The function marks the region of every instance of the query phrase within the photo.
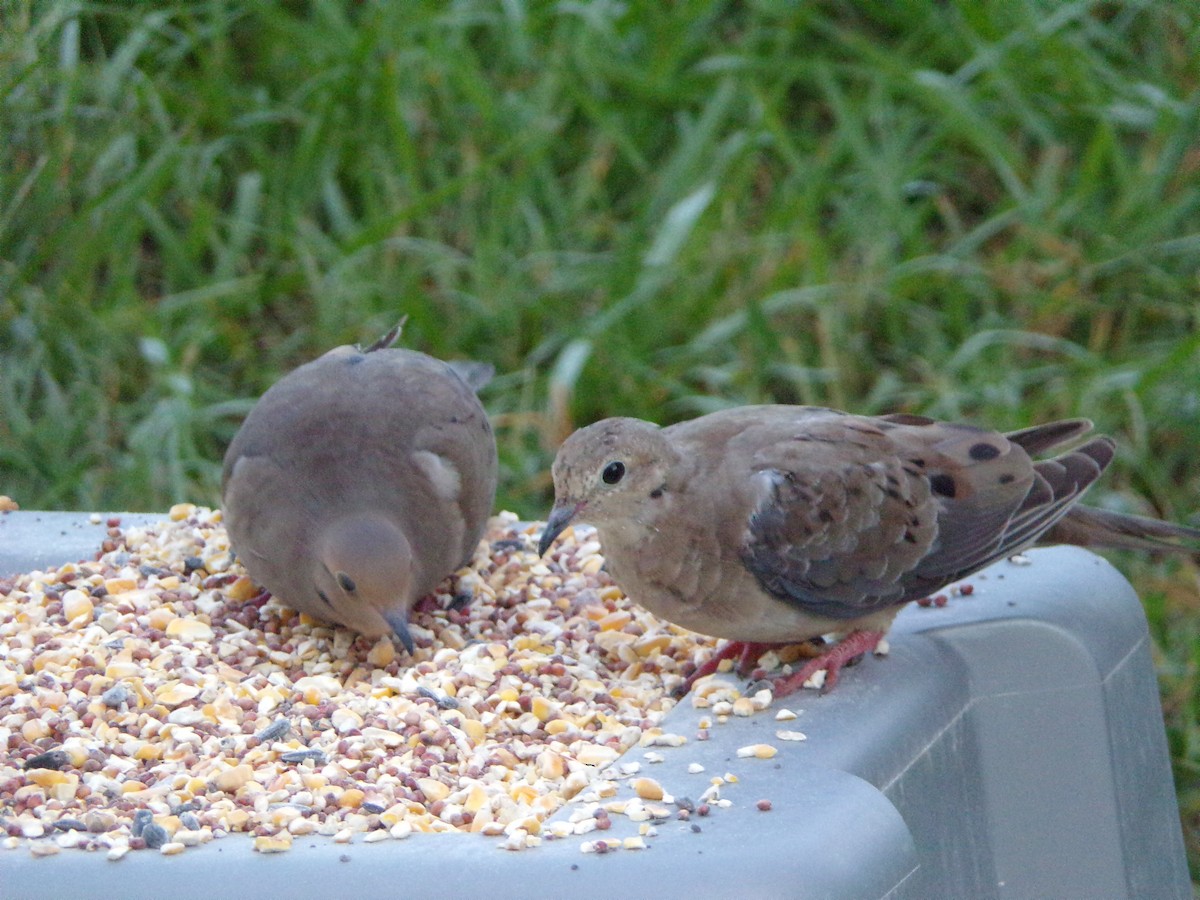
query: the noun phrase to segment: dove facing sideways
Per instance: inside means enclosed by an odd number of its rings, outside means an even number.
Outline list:
[[[496,489],[497,451],[490,423],[473,390],[449,364],[415,351],[389,348],[401,330],[398,326],[365,351],[353,346],[341,346],[287,374],[260,398],[227,449],[223,473],[223,515],[232,546],[252,579],[291,608],[374,637],[392,633],[413,653],[407,617],[413,605],[471,558],[490,514]]]
[[[912,415],[860,416],[823,408],[767,405],[734,408],[663,428],[634,418],[610,418],[576,431],[561,445],[552,468],[556,498],[539,545],[542,553],[572,521],[595,525],[611,576],[629,597],[663,618],[694,631],[732,641],[686,682],[715,670],[722,659],[739,656],[742,675],[762,651],[832,633],[843,635],[841,641],[774,684],[776,697],[796,691],[815,671],[826,670],[825,691],[833,687],[843,664],[876,648],[902,606],[1037,542],[1197,552],[1173,540],[1200,541],[1200,530],[1074,505],[1114,457],[1114,443],[1100,436],[1048,460],[1031,459],[1090,431],[1087,419],[1059,421],[1006,434]]]

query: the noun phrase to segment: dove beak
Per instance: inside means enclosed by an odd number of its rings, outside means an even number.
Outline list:
[[[407,610],[387,611],[383,616],[410,656],[415,654],[415,645],[408,626],[407,615]]]
[[[570,524],[575,517],[585,506],[585,501],[571,504],[556,504],[552,509],[540,539],[538,547],[539,555],[544,555],[557,536]]]

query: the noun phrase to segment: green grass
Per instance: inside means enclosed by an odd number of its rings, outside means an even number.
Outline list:
[[[500,373],[484,395],[502,442],[501,505],[540,518],[549,505],[548,466],[559,440],[574,427],[616,412],[670,422],[729,404],[771,400],[825,404],[866,412],[909,410],[1014,428],[1053,416],[1087,415],[1120,442],[1120,457],[1092,502],[1196,523],[1200,492],[1200,148],[1200,7],[1166,2],[706,2],[626,4],[612,0],[391,2],[226,0],[148,3],[7,0],[0,10],[0,490],[28,507],[158,509],[178,499],[217,503],[220,456],[248,403],[286,370],[341,342],[371,340],[407,313],[406,344],[440,356],[489,359]],[[1200,607],[1194,567],[1126,566],[1148,603],[1192,865],[1200,875]]]

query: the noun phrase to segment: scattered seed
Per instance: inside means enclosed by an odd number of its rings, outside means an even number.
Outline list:
[[[306,749],[286,751],[280,755],[280,760],[285,763],[291,764],[300,763],[310,760],[322,765],[327,759],[326,754],[322,750],[314,748],[306,748]]]
[[[256,735],[259,741],[265,743],[283,739],[291,730],[291,722],[283,717],[275,721]]]
[[[134,695],[125,684],[120,682],[103,692],[101,699],[108,708],[117,709],[129,703],[134,699]]]
[[[166,829],[162,826],[154,822],[149,822],[142,830],[141,837],[144,841],[147,848],[152,849],[160,849],[169,841],[169,835]]]
[[[40,769],[61,770],[70,764],[70,756],[62,750],[51,750],[29,758],[24,764],[23,768],[27,770]]]
[[[731,711],[733,715],[741,717],[747,717],[752,715],[756,711],[756,707],[753,701],[748,697],[740,697],[731,704]]]
[[[824,686],[827,676],[827,671],[824,669],[818,669],[805,681],[803,686],[807,688],[819,689]]]
[[[455,698],[437,692],[424,686],[418,686],[417,693],[421,696],[434,700],[435,704],[441,709],[446,710],[456,709],[460,706]]]
[[[635,793],[641,798],[647,800],[662,800],[664,796],[664,790],[661,784],[654,779],[642,777],[633,780],[630,784]]]
[[[267,835],[257,836],[254,841],[254,850],[263,854],[286,852],[292,848],[292,834],[284,832],[274,835]],[[348,857],[342,856],[340,861],[347,861]]]
[[[746,758],[769,759],[774,757],[778,751],[774,746],[760,743],[739,748],[736,753],[738,758]]]
[[[153,813],[147,809],[138,809],[133,816],[131,830],[131,836],[137,838],[142,837],[145,829],[153,820]]]
[[[232,832],[252,833],[260,853],[287,849],[293,836],[321,834],[341,841],[397,839],[417,832],[470,831],[525,850],[550,837],[611,829],[618,814],[640,822],[642,839],[675,811],[663,786],[624,763],[619,773],[610,768],[635,745],[645,749],[644,764],[664,760],[660,748],[684,746],[687,736],[661,732],[661,717],[674,705],[667,692],[713,644],[708,639],[679,634],[629,601],[608,577],[591,530],[567,529],[544,561],[527,554],[540,526],[522,526],[510,513],[494,518],[470,565],[454,575],[437,601],[413,615],[420,646],[415,657],[388,658],[387,646],[294,613],[260,591],[232,556],[219,512],[183,503],[164,524],[123,529],[111,522],[104,553],[92,561],[5,578],[0,593],[0,656],[15,662],[27,704],[6,710],[7,753],[0,756],[0,809],[6,809],[7,841],[18,846],[106,847],[110,860],[145,846],[171,854]],[[597,808],[616,798],[617,778],[639,781],[624,813]],[[579,821],[544,823],[567,801],[594,806]],[[28,801],[13,804],[18,788],[54,808],[44,822]],[[757,714],[767,695],[754,694],[738,707]],[[470,609],[448,609],[454,596],[473,596]],[[736,692],[708,691],[732,710]],[[597,853],[624,847],[616,840],[598,842]]]

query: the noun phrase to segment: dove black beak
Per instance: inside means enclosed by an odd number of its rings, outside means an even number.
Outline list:
[[[408,626],[407,611],[390,611],[384,613],[384,618],[392,628],[395,635],[400,641],[410,656],[415,653],[415,645]]]
[[[581,502],[576,504],[557,506],[552,509],[540,539],[538,547],[539,555],[545,555],[552,543],[571,522],[574,518],[583,508],[585,504]]]

